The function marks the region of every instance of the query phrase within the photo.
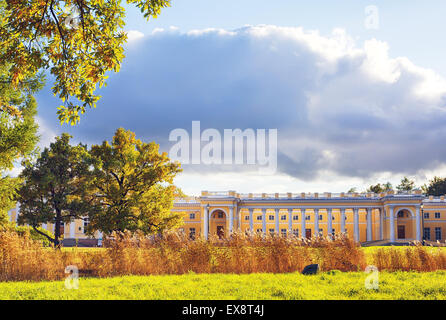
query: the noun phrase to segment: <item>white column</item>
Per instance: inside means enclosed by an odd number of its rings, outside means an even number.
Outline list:
[[[384,230],[383,225],[384,227],[384,219],[385,211],[384,206],[381,210],[380,208],[380,240],[384,240]]]
[[[279,217],[280,219],[279,214],[279,209],[276,208],[275,211],[275,229],[276,235],[279,235],[279,224],[280,222]]]
[[[341,233],[345,233],[346,230],[345,225],[345,208],[342,208],[340,209],[341,213]]]
[[[292,222],[293,224],[293,209],[287,209],[288,213],[288,225],[289,235],[292,235],[293,233]]]
[[[241,208],[237,205],[236,204],[236,208],[237,222],[237,229],[240,230],[241,230],[242,219],[241,216]]]
[[[359,210],[358,208],[354,208],[354,237],[355,241],[360,241],[359,223]]]
[[[16,204],[16,208],[15,221],[17,225],[17,220],[20,214],[20,206],[18,201]]]
[[[98,231],[98,246],[102,246],[103,235],[102,232]]]
[[[47,224],[45,223],[42,224],[42,229],[47,230]]]
[[[372,208],[367,208],[367,234],[366,232],[367,241],[372,241]]]
[[[330,237],[332,237],[332,228],[333,230],[332,223],[332,210],[333,209],[329,208],[327,210],[327,235]]]
[[[314,209],[314,233],[317,237],[319,234],[319,209],[315,208],[317,209]]]
[[[208,207],[205,207],[204,212],[204,225],[203,227],[204,237],[207,241],[208,238],[209,230],[209,222],[208,224],[209,218],[209,211]]]
[[[417,206],[416,209],[416,239],[417,241],[421,241],[421,222],[420,207]]]
[[[266,209],[264,208],[260,209],[262,210],[262,231],[265,235],[267,231],[266,228]]]
[[[229,210],[229,236],[233,231],[233,222],[234,216],[233,212],[234,208],[232,207],[230,207]]]
[[[395,236],[394,219],[394,215],[393,211],[394,211],[392,206],[390,206],[389,209],[390,227],[390,240],[391,242],[395,242]]]
[[[253,229],[253,209],[251,208],[247,210],[249,210],[249,222],[250,230],[252,233]]]
[[[70,234],[70,238],[75,238],[75,222],[74,218],[71,222],[70,220],[69,228]]]
[[[302,208],[301,211],[301,237],[304,238],[306,237],[306,209]]]

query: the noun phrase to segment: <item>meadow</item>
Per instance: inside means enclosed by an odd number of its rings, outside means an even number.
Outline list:
[[[328,271],[316,275],[306,276],[296,273],[268,274],[270,273],[234,274],[199,274],[189,273],[180,275],[127,276],[107,278],[81,278],[79,282],[79,289],[66,289],[63,281],[23,282],[6,282],[0,283],[0,299],[103,299],[152,299],[156,300],[195,299],[211,300],[216,299],[242,299],[263,300],[290,299],[294,300],[303,299],[365,299],[369,300],[406,299],[446,299],[446,271],[426,272],[380,272],[378,289],[366,289],[365,280],[369,275],[363,272],[352,272]]]
[[[316,238],[309,240],[292,237],[276,237],[251,234],[235,234],[229,239],[191,240],[178,233],[167,233],[160,237],[149,238],[141,235],[118,234],[104,241],[105,248],[46,248],[26,235],[6,231],[0,233],[0,299],[446,299],[446,248],[416,245],[407,247],[372,247],[364,248],[344,235],[338,235],[334,238]],[[79,272],[79,289],[67,290],[64,285],[67,266],[74,266]],[[379,269],[379,290],[365,288],[365,280],[378,274],[364,272],[369,264]],[[305,276],[300,273],[307,264],[318,263],[321,271],[318,275]]]

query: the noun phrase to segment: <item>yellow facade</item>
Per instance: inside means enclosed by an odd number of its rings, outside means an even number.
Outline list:
[[[390,242],[422,240],[446,242],[446,202],[444,197],[425,197],[418,191],[406,194],[396,194],[392,191],[380,194],[367,193],[359,194],[304,193],[296,194],[239,194],[234,191],[222,192],[213,192],[203,191],[200,197],[175,200],[173,211],[184,213],[184,223],[181,229],[192,237],[215,235],[223,237],[235,231],[271,233],[281,235],[293,234],[302,237],[312,237],[317,233],[324,236],[330,235],[329,228],[334,233],[345,232],[359,242]],[[90,238],[84,232],[85,220],[78,219],[63,226],[64,241],[72,246],[74,240],[86,241]],[[16,222],[19,206],[9,212],[11,220]],[[46,230],[53,231],[55,227],[51,224],[43,225]],[[102,239],[101,233],[97,232],[91,239]]]
[[[378,241],[390,242],[423,240],[423,235],[427,241],[445,241],[446,221],[446,203],[443,197],[436,198],[423,196],[420,191],[403,194],[396,194],[392,191],[380,194],[367,193],[357,194],[306,193],[294,194],[239,194],[234,191],[222,192],[213,192],[203,191],[200,197],[176,200],[173,211],[184,213],[184,223],[182,230],[193,237],[214,235],[223,236],[234,231],[272,233],[280,235],[293,234],[302,237],[311,237],[318,233],[324,236],[334,233],[346,232],[359,242]],[[306,223],[301,223],[304,217]]]

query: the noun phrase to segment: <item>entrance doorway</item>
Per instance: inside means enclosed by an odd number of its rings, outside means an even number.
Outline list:
[[[417,237],[415,235],[416,233],[416,222],[415,217],[412,212],[408,209],[399,209],[396,214],[396,233],[396,239],[401,240],[413,240]]]
[[[226,235],[226,231],[227,225],[226,214],[223,210],[217,209],[213,211],[212,211],[210,216],[209,227],[209,234],[216,236],[220,239],[224,238]]]
[[[217,226],[217,236],[220,238],[218,239],[222,239],[224,236],[224,226]]]
[[[311,238],[312,234],[311,233],[311,229],[306,229],[305,232],[305,237],[309,239]]]
[[[397,230],[398,239],[403,239],[407,238],[405,236],[405,226],[403,225],[398,225]]]

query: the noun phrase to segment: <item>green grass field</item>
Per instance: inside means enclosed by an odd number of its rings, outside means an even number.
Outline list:
[[[65,290],[64,281],[44,282],[18,282],[0,283],[0,299],[163,299],[312,299],[446,299],[446,271],[441,271],[426,273],[409,272],[379,273],[379,290],[365,289],[365,281],[368,274],[362,273],[343,273],[335,271],[312,276],[304,276],[298,273],[282,274],[249,274],[245,275],[223,274],[196,274],[153,276],[131,276],[97,279],[92,278],[80,279],[78,289]]]

